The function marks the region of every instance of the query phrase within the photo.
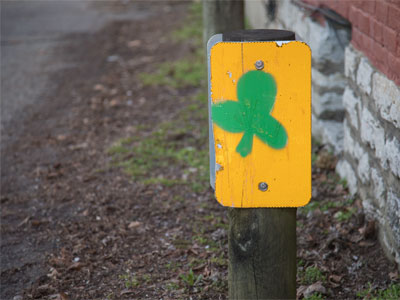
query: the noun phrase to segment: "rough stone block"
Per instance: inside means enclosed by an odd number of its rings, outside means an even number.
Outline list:
[[[318,93],[333,92],[342,93],[346,86],[347,81],[342,72],[336,72],[332,74],[324,74],[318,71],[317,69],[313,68],[312,71],[312,80],[313,86],[317,88],[318,92]]]
[[[367,152],[365,152],[361,157],[358,164],[357,171],[358,175],[360,179],[363,184],[367,184],[369,182],[370,176],[370,172],[369,157]]]
[[[375,168],[371,168],[371,177],[373,185],[373,189],[375,198],[382,204],[383,200],[385,197],[386,190],[385,188],[385,184],[382,178],[383,178],[382,174]]]
[[[349,41],[338,41],[338,39],[334,29],[327,23],[325,27],[323,27],[318,23],[309,20],[309,35],[306,39],[307,43],[309,44],[313,54],[313,61],[316,68],[322,72],[326,72],[343,71],[344,53],[342,46],[342,44],[347,44]]]
[[[346,47],[345,52],[345,76],[351,79],[355,82],[356,80],[356,73],[360,59],[360,55],[358,51],[357,51],[350,45]]]
[[[345,91],[343,95],[343,104],[348,114],[348,118],[350,122],[350,124],[356,129],[360,128],[359,127],[358,122],[359,116],[358,118],[359,113],[357,112],[361,111],[361,102],[360,100],[349,87],[346,87]]]
[[[361,120],[361,136],[362,142],[368,144],[371,148],[375,150],[376,156],[381,159],[381,163],[383,167],[387,167],[385,156],[385,134],[384,130],[376,117],[375,118],[365,106],[362,111]]]
[[[326,120],[333,120],[340,121],[343,119],[344,111],[342,100],[342,95],[335,93],[326,93],[320,94],[316,93],[313,88],[312,99],[312,105],[313,111],[318,118]]]
[[[389,162],[390,168],[393,174],[400,178],[400,144],[399,140],[394,137],[392,140],[387,140],[385,149],[384,160],[390,161]]]
[[[392,123],[395,127],[400,128],[400,90],[395,83],[380,73],[376,72],[373,76],[373,88],[372,95],[374,99],[381,116],[386,120]]]
[[[338,162],[336,167],[336,171],[340,176],[341,178],[345,178],[347,181],[348,186],[350,194],[352,195],[356,194],[357,190],[357,180],[355,172],[354,173],[353,168],[347,160],[343,159]]]
[[[316,116],[312,115],[312,134],[318,139],[322,141],[322,143],[327,144],[333,151],[336,155],[340,154],[343,150],[343,126],[342,122],[331,121],[319,120]]]
[[[371,92],[372,78],[372,74],[374,71],[370,64],[369,63],[367,58],[363,57],[362,57],[360,61],[359,66],[357,72],[356,81],[359,86],[363,91],[369,95]]]
[[[392,242],[394,247],[398,251],[394,251],[399,253],[400,251],[400,194],[396,193],[394,189],[390,189],[388,192],[387,199],[387,214],[388,224],[391,229],[392,230],[390,230],[393,236]],[[400,259],[399,255],[397,258]]]

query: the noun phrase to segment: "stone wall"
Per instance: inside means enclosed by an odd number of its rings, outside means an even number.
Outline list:
[[[345,73],[348,79],[343,98],[346,115],[344,122],[344,153],[337,166],[337,172],[343,177],[347,178],[349,189],[352,194],[358,193],[362,200],[366,214],[379,222],[381,241],[389,255],[400,262],[400,90],[395,83],[373,67],[363,53],[350,46],[345,50]]]
[[[367,216],[376,219],[379,225],[379,237],[389,257],[393,258],[400,264],[400,75],[400,3],[391,0],[369,1],[301,0],[246,0],[245,5],[247,18],[252,28],[286,29],[296,32],[297,38],[308,43],[312,51],[312,84],[313,136],[329,146],[341,158],[337,166],[337,172],[347,180],[350,192],[361,197]],[[351,22],[352,27],[346,26],[346,19]]]

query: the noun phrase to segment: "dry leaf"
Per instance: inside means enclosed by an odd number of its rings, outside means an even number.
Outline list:
[[[142,43],[140,40],[133,40],[131,42],[130,40],[127,44],[129,48],[130,47],[131,48],[140,46]]]
[[[113,107],[117,106],[119,103],[117,99],[112,99],[110,102],[110,106]]]
[[[142,225],[142,223],[137,221],[132,221],[134,222],[130,222],[128,226],[129,229],[136,228]]]
[[[392,281],[396,281],[399,277],[399,274],[397,270],[395,272],[391,272],[389,273],[389,277]]]
[[[29,215],[28,217],[27,217],[16,226],[19,227],[20,227],[24,225],[29,221],[30,217]]]
[[[322,284],[322,282],[318,281],[318,282],[311,284],[313,285],[308,286],[306,290],[304,292],[304,297],[310,297],[313,293],[317,293],[326,294],[326,289]]]
[[[301,295],[302,297],[304,293],[307,288],[307,286],[301,285],[297,290],[297,299],[301,298]]]
[[[122,290],[120,294],[121,296],[127,294],[134,293],[135,291],[131,289],[126,289]]]
[[[73,264],[69,266],[67,270],[80,270],[84,265],[85,264],[78,262],[77,262],[73,263]]]
[[[56,139],[59,141],[63,141],[67,139],[67,136],[65,135],[59,134],[61,135],[57,135]]]
[[[335,275],[333,274],[329,276],[328,281],[334,288],[335,286],[335,288],[340,286],[340,283],[343,276]]]

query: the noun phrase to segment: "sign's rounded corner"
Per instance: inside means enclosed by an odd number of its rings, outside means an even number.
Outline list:
[[[311,199],[311,197],[307,199],[303,202],[299,203],[298,207],[297,205],[298,208],[303,207],[304,207],[310,203]]]
[[[207,48],[209,54],[211,50],[215,45],[216,45],[222,42],[223,40],[223,35],[221,34],[216,34],[209,38],[209,39],[207,43]]]

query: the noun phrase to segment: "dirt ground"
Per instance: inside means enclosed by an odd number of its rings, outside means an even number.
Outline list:
[[[68,59],[79,62],[75,68],[54,75],[57,91],[47,97],[24,122],[24,131],[4,149],[1,158],[1,299],[227,299],[227,239],[228,221],[225,209],[216,202],[208,182],[208,160],[206,78],[201,47],[201,26],[199,5],[188,2],[142,2],[156,12],[153,17],[140,21],[121,21],[111,23],[100,31],[86,38],[84,45],[73,42],[56,51]],[[308,206],[298,209],[298,298],[319,299],[395,299],[400,293],[399,274],[395,265],[387,259],[379,245],[374,223],[364,217],[360,200],[349,196],[345,184],[334,173],[336,159],[318,142],[313,143],[313,198]]]

